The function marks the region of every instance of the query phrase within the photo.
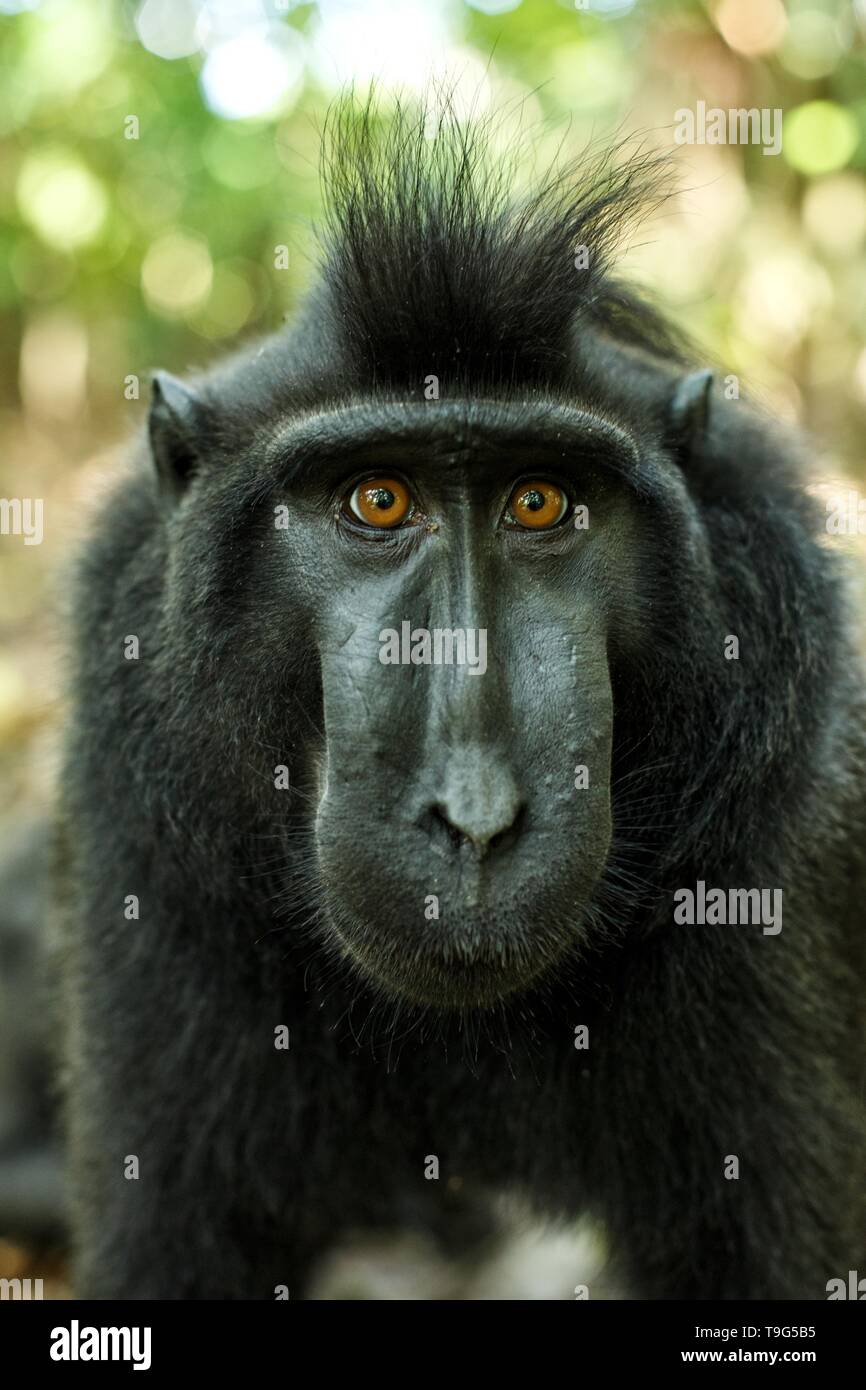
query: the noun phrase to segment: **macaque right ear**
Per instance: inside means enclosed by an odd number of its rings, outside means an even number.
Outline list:
[[[679,457],[686,460],[701,449],[708,425],[713,372],[708,369],[699,369],[680,379],[669,401],[667,418],[669,443]]]
[[[150,445],[161,488],[167,499],[172,502],[179,500],[200,460],[199,444],[202,424],[202,405],[196,393],[175,377],[163,371],[157,371],[153,376],[151,401],[148,424]]]

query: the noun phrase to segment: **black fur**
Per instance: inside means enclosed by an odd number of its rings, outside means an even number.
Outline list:
[[[863,685],[835,559],[821,542],[796,444],[744,403],[700,387],[676,395],[689,353],[651,308],[620,287],[608,262],[624,225],[657,192],[657,168],[643,156],[624,166],[597,160],[577,182],[572,170],[523,202],[509,199],[510,171],[485,161],[484,133],[342,107],[328,128],[324,272],[295,326],[195,381],[196,437],[178,428],[176,489],[160,485],[144,439],[83,554],[75,586],[70,714],[61,806],[69,868],[62,895],[67,934],[68,1116],[76,1192],[77,1293],[85,1296],[269,1298],[278,1284],[302,1297],[315,1259],[342,1230],[414,1223],[445,1233],[458,1215],[446,1186],[482,1196],[518,1187],[547,1215],[598,1217],[629,1287],[650,1298],[822,1298],[829,1279],[863,1267]],[[315,827],[327,722],[322,700],[335,644],[324,638],[331,603],[316,584],[315,548],[291,585],[273,555],[273,507],[347,444],[343,434],[403,439],[408,407],[429,413],[404,447],[408,471],[472,456],[475,440],[532,441],[589,420],[591,438],[613,455],[610,564],[589,569],[613,690],[612,843],[576,926],[566,883],[553,902],[516,888],[500,941],[482,916],[446,940],[444,957],[422,936],[424,921],[409,935],[391,894],[381,891],[381,917],[352,923],[334,902]],[[699,880],[720,887],[782,887],[785,925],[777,937],[753,927],[676,926],[672,893]],[[450,970],[478,961],[479,999],[499,953],[520,984],[482,1000],[445,999]],[[564,560],[536,564],[513,551],[516,602],[530,602],[534,574],[555,593]],[[363,838],[389,821],[387,791],[349,818]],[[159,391],[156,452],[171,468],[171,392]],[[380,737],[375,719],[355,726],[362,792],[365,749]],[[384,950],[382,978],[355,963],[357,950]],[[567,738],[540,704],[543,749]],[[514,679],[534,660],[531,637],[512,654]],[[424,378],[440,377],[442,400],[424,404]],[[293,792],[275,791],[273,767],[286,764]],[[439,1156],[442,1179],[424,1180],[424,1156]],[[487,735],[502,740],[505,718],[493,707]],[[289,1052],[275,1051],[274,1027],[292,1030]],[[124,897],[137,894],[140,921],[124,920]],[[574,1029],[588,1024],[591,1049],[575,1051]],[[739,1180],[723,1178],[725,1155],[740,1159]],[[123,638],[140,640],[139,660],[124,660]],[[140,1178],[124,1178],[124,1156],[140,1158]],[[587,245],[591,266],[574,269],[574,246]],[[737,634],[740,660],[724,659],[727,634]],[[579,758],[562,742],[564,776]]]

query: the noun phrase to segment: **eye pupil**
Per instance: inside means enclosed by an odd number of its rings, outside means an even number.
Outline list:
[[[546,498],[538,491],[533,489],[524,493],[520,500],[521,505],[532,511],[537,511],[543,508],[546,504]]]
[[[373,505],[383,510],[387,510],[394,506],[396,499],[395,494],[386,488],[379,488],[368,494]]]
[[[511,523],[535,531],[548,530],[559,524],[567,511],[568,499],[564,490],[556,483],[535,479],[518,484],[512,491],[507,514]]]

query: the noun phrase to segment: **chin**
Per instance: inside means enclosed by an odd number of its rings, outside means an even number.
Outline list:
[[[557,964],[578,948],[583,937],[580,918],[567,926],[527,911],[514,916],[511,912],[493,917],[489,912],[468,914],[446,926],[440,922],[425,923],[426,934],[413,944],[406,926],[351,916],[332,903],[327,920],[332,944],[367,984],[393,1002],[445,1011],[491,1009],[541,984]],[[417,923],[410,930],[419,933]]]

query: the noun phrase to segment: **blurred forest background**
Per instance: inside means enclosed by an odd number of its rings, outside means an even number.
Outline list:
[[[503,107],[520,116],[524,142],[540,165],[557,153],[576,156],[589,139],[639,132],[673,156],[682,193],[632,239],[625,264],[752,396],[813,433],[816,480],[831,494],[844,478],[863,486],[866,377],[866,0],[260,0],[0,0],[0,498],[44,498],[44,540],[28,546],[21,535],[0,535],[0,860],[50,806],[57,714],[58,620],[64,561],[122,455],[123,442],[144,420],[150,371],[205,365],[234,341],[277,328],[309,283],[319,203],[318,142],[327,105],[347,82],[377,81],[386,112],[391,92],[423,92],[433,70],[456,81],[456,107],[483,115]],[[770,156],[754,145],[675,144],[676,113],[703,100],[709,108],[768,108],[784,114],[782,151]],[[0,1274],[25,1273],[24,1254],[0,1242]],[[0,1043],[17,1013],[0,988]],[[534,1296],[569,1297],[571,1257],[561,1261],[563,1289]],[[519,138],[512,118],[499,132],[504,145]],[[43,887],[30,882],[14,897],[22,902]],[[25,1028],[19,1019],[10,1056]]]

